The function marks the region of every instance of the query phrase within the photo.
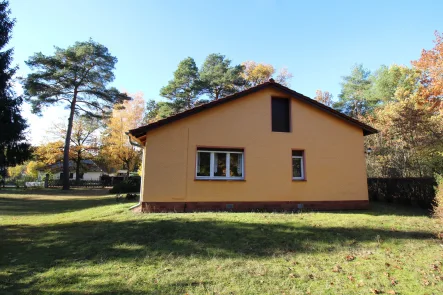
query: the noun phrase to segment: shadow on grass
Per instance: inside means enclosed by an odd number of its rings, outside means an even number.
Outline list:
[[[0,188],[0,195],[34,195],[57,196],[100,196],[109,194],[109,188],[72,188],[69,190],[64,190],[56,188],[26,188],[28,189],[20,188]]]
[[[13,189],[9,190],[0,190],[0,215],[7,216],[33,215],[62,213],[67,212],[71,212],[104,205],[115,204],[116,200],[112,197],[104,197],[110,193],[103,189],[95,189],[83,190],[77,189],[66,191],[51,189],[36,189],[22,190]]]
[[[332,213],[347,214],[345,213],[354,214],[360,214],[376,216],[431,216],[432,214],[431,210],[424,209],[417,206],[392,203],[381,202],[375,201],[371,201],[369,210],[357,210],[335,211],[324,211],[328,213]]]
[[[52,214],[76,211],[106,205],[115,204],[115,198],[110,197],[108,198],[96,199],[98,198],[75,200],[77,199],[54,200],[30,199],[4,198],[0,197],[0,215],[7,216],[32,215],[47,214]]]
[[[313,254],[321,252],[332,253],[351,248],[358,250],[362,243],[369,242],[408,239],[422,240],[432,238],[432,233],[425,231],[393,231],[383,228],[358,226],[354,227],[319,227],[307,225],[254,223],[217,221],[213,219],[192,221],[188,218],[177,217],[172,219],[161,219],[122,221],[89,221],[39,226],[21,225],[0,226],[0,266],[8,266],[10,276],[0,275],[0,283],[4,284],[4,290],[19,292],[32,287],[32,283],[28,285],[21,285],[19,281],[33,274],[42,273],[53,267],[66,267],[80,263],[99,264],[110,262],[132,263],[138,260],[148,259],[150,264],[159,265],[173,257],[226,258],[256,258],[297,253],[309,253]],[[117,285],[106,291],[114,293],[124,293],[128,291],[125,286]],[[55,277],[53,281],[45,283],[55,287],[61,283]],[[76,284],[78,278],[71,281],[62,281],[64,286]],[[163,286],[163,292],[168,293],[167,286]],[[66,292],[58,294],[76,294]],[[106,294],[98,292],[93,294]]]

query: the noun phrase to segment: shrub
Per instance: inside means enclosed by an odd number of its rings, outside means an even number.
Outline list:
[[[434,178],[428,177],[424,178],[368,178],[368,185],[369,201],[382,201],[391,203],[395,203],[407,205],[418,206],[424,209],[431,209],[433,205],[435,196],[435,187],[436,183]]]
[[[443,176],[441,175],[436,175],[437,184],[436,193],[433,210],[434,217],[439,219],[443,222]]]
[[[140,185],[141,181],[140,177],[131,177],[128,179],[120,182],[114,185],[110,192],[111,193],[121,194],[122,193],[138,193],[140,190]]]
[[[132,201],[137,200],[139,196],[138,195],[133,193],[129,193],[128,195],[127,193],[125,199],[129,201]]]

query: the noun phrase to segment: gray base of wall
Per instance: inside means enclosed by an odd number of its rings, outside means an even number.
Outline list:
[[[288,201],[266,202],[142,202],[141,211],[149,213],[172,212],[193,212],[216,211],[251,212],[249,211],[297,211],[302,209],[315,210],[360,210],[369,208],[369,200],[352,200],[350,201],[311,201],[307,202],[303,201]]]

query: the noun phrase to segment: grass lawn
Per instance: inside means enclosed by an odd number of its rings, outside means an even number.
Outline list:
[[[427,212],[374,203],[371,210],[356,212],[281,214],[273,213],[134,214],[127,209],[133,203],[116,203],[115,198],[100,191],[74,191],[67,194],[54,190],[19,191],[5,190],[0,192],[0,294],[223,294],[378,294],[443,294],[443,241],[438,239],[436,233],[442,230],[442,226],[427,216]]]

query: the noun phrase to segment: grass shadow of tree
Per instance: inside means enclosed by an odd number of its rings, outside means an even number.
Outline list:
[[[68,266],[80,262],[102,263],[108,261],[132,261],[149,256],[151,264],[159,264],[170,256],[178,257],[227,258],[255,258],[276,256],[291,253],[312,253],[341,251],[346,247],[358,250],[360,244],[377,240],[422,239],[432,239],[432,233],[427,231],[394,231],[382,228],[366,227],[341,227],[300,225],[234,222],[211,220],[191,220],[179,217],[172,219],[150,219],[123,221],[89,221],[38,226],[24,225],[0,226],[0,252],[5,253],[0,260],[3,266],[10,264],[15,265],[10,281],[6,285],[6,290],[21,291],[29,287],[16,284],[20,279],[31,274],[41,273],[58,265]],[[116,289],[117,293],[126,291]],[[7,280],[0,277],[0,281]]]

